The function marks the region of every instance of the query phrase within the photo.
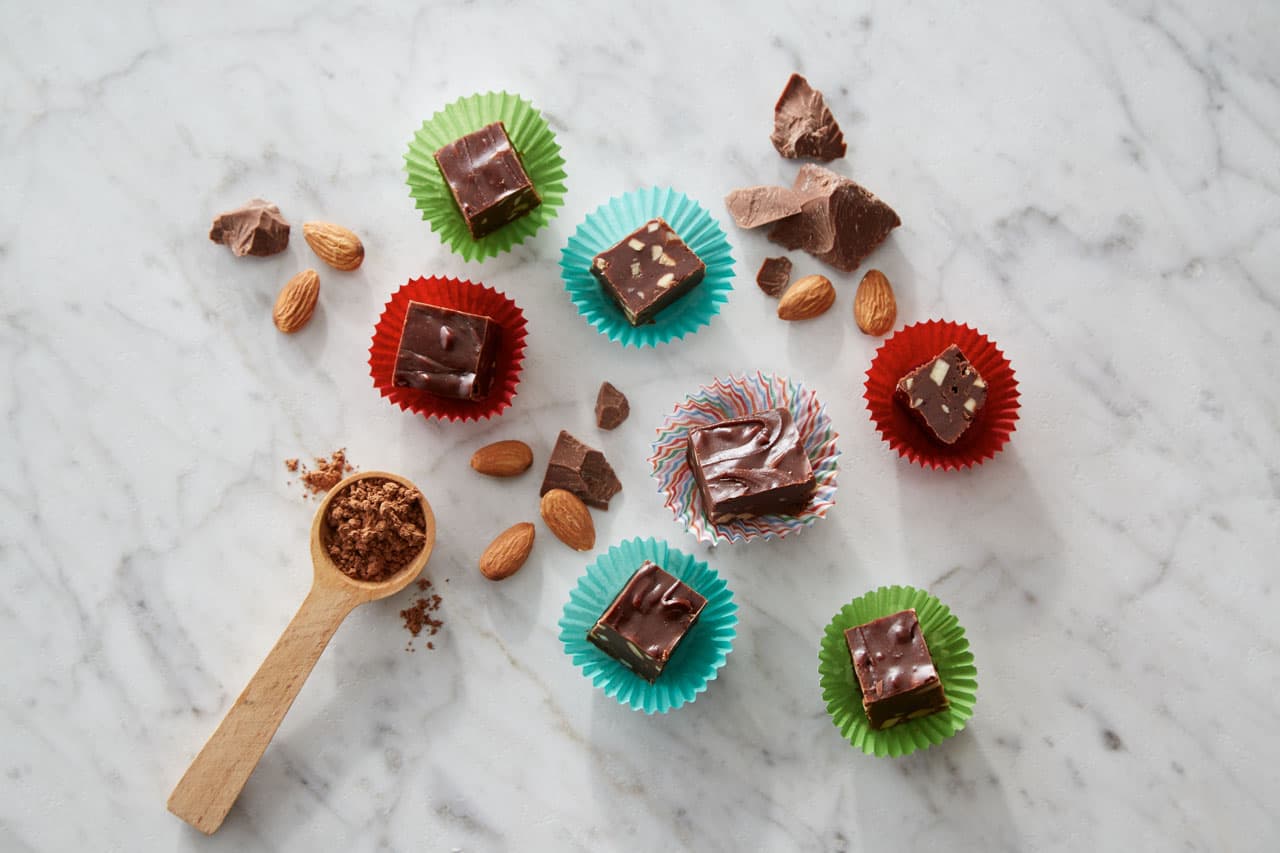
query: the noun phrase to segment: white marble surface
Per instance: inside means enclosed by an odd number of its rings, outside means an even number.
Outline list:
[[[0,606],[0,850],[875,850],[1008,850],[1274,850],[1280,848],[1280,621],[1274,616],[1280,510],[1280,60],[1276,3],[1006,2],[983,4],[810,4],[645,4],[645,13],[459,2],[403,14],[378,5],[244,3],[6,4],[0,47],[1,464],[0,559],[8,589]],[[824,89],[852,144],[841,168],[893,203],[906,222],[873,259],[896,283],[903,322],[941,316],[975,323],[1005,347],[1022,382],[1024,412],[1010,450],[973,473],[942,477],[900,463],[873,434],[860,398],[861,376],[876,346],[850,322],[853,276],[840,276],[837,309],[805,326],[784,327],[750,279],[769,244],[733,228],[740,284],[719,319],[695,338],[657,352],[621,351],[576,317],[557,280],[558,249],[585,213],[611,194],[648,183],[677,184],[727,222],[719,198],[736,185],[789,180],[796,170],[768,145],[772,102],[793,68]],[[598,523],[601,543],[652,533],[705,557],[731,579],[742,607],[741,634],[724,674],[694,705],[661,719],[629,712],[594,691],[561,653],[554,623],[584,560],[541,531],[532,561],[515,579],[493,586],[473,570],[480,549],[503,526],[535,516],[537,474],[504,484],[468,472],[469,451],[496,437],[529,439],[542,462],[561,427],[599,444],[618,468],[626,490]],[[400,471],[425,487],[441,526],[429,572],[446,593],[436,651],[405,654],[398,599],[359,609],[339,631],[219,835],[207,840],[164,811],[168,792],[293,613],[309,582],[306,536],[312,510],[280,462],[345,446],[359,466]],[[824,395],[842,437],[842,491],[831,517],[795,540],[706,550],[674,525],[649,482],[645,458],[652,429],[678,398],[719,373],[759,367],[800,377]],[[818,698],[815,652],[822,625],[850,597],[892,581],[928,587],[967,624],[980,669],[979,709],[966,733],[902,761],[868,759],[842,742]],[[528,95],[550,118],[568,160],[569,196],[559,218],[530,244],[486,264],[460,263],[417,218],[402,181],[401,151],[419,121],[456,96],[502,87]],[[386,406],[370,388],[364,361],[369,332],[387,293],[423,272],[478,277],[515,295],[531,319],[530,353],[515,408],[480,426],[426,423]],[[321,313],[303,334],[285,339],[269,321],[275,289],[313,259],[297,226],[318,217],[362,233],[369,259],[354,275],[324,270]],[[256,194],[277,202],[297,228],[287,254],[238,260],[205,238],[211,216]],[[594,389],[606,377],[632,395],[632,420],[601,436],[590,421]]]

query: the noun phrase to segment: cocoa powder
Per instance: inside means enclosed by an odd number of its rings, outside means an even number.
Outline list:
[[[426,593],[432,586],[430,579],[422,578],[417,581],[417,588],[420,594],[408,607],[400,612],[406,630],[410,632],[412,638],[416,638],[425,630],[428,637],[435,636],[444,624],[442,620],[431,615],[439,610],[442,600],[440,594]],[[415,652],[412,639],[406,644],[406,651]],[[434,643],[428,639],[425,645],[428,650],[434,650]]]
[[[286,459],[284,463],[287,470],[292,473],[302,472],[299,479],[310,496],[325,493],[334,487],[348,474],[356,470],[346,457],[344,447],[333,452],[330,458],[316,457],[313,470],[295,458]]]
[[[325,517],[325,547],[337,567],[347,575],[358,580],[376,582],[387,579],[408,565],[421,551],[425,543],[425,520],[418,491],[384,478],[368,478],[351,483],[331,498]]]

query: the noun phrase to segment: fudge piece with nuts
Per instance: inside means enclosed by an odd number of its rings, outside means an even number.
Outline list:
[[[495,122],[444,146],[435,152],[435,160],[472,237],[479,239],[518,219],[541,204],[541,200],[501,122]]]
[[[695,287],[705,277],[706,265],[662,218],[657,218],[646,223],[612,247],[594,257],[591,270],[606,292],[616,303],[633,326],[653,322],[656,314]]]
[[[944,689],[918,622],[916,611],[912,608],[848,629],[844,632],[862,697],[863,706],[872,729],[887,729],[903,721],[935,713],[948,707]]]
[[[631,577],[587,634],[588,640],[651,684],[660,676],[681,642],[690,632],[706,604],[703,596],[652,562],[646,560]]]
[[[958,347],[952,344],[941,353],[909,373],[898,382],[895,397],[919,418],[928,431],[941,442],[950,445],[958,441],[968,429],[987,400],[987,383]]]
[[[491,318],[424,303],[410,302],[402,330],[394,371],[393,381],[396,386],[414,388],[440,396],[463,400],[483,400],[490,391],[501,341],[501,327]]]

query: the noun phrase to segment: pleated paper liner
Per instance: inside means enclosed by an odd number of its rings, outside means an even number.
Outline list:
[[[852,601],[840,610],[825,629],[819,652],[819,669],[823,700],[835,726],[850,743],[867,754],[882,757],[900,757],[941,742],[963,729],[973,714],[977,688],[977,671],[964,630],[951,610],[926,592],[906,586],[880,587]],[[862,705],[862,696],[843,631],[881,617],[912,608],[916,610],[922,632],[941,680],[950,706],[945,710],[881,730],[872,729]]]
[[[787,378],[758,372],[751,375],[713,380],[678,405],[659,428],[649,461],[665,503],[682,525],[700,541],[714,544],[719,540],[734,542],[787,537],[822,519],[835,501],[838,451],[836,444],[837,435],[826,409],[813,392]],[[817,485],[802,511],[794,515],[770,514],[716,523],[708,518],[687,453],[687,435],[697,427],[778,407],[790,410],[814,471]]]
[[[737,607],[726,581],[706,564],[654,538],[633,538],[615,545],[588,567],[568,597],[560,622],[560,638],[566,653],[592,683],[624,706],[650,714],[664,714],[694,701],[724,665],[736,635]],[[587,640],[588,632],[644,560],[650,560],[706,598],[706,606],[656,681],[652,685]]]
[[[941,320],[933,320],[905,327],[886,340],[878,350],[867,373],[864,396],[872,420],[885,441],[905,459],[930,469],[955,470],[978,465],[996,455],[1009,440],[1018,420],[1019,396],[1016,378],[1008,359],[989,338],[967,325]],[[951,344],[958,346],[988,384],[987,400],[968,429],[954,445],[946,445],[931,435],[918,418],[893,398],[897,382],[908,373],[939,354]]]
[[[392,295],[375,327],[369,354],[369,363],[373,383],[382,396],[401,408],[431,418],[454,421],[486,419],[499,414],[509,406],[518,386],[526,343],[527,326],[523,311],[503,293],[478,283],[443,277],[419,278],[409,281]],[[405,318],[410,302],[420,302],[488,317],[501,327],[502,333],[491,389],[487,398],[477,401],[459,400],[435,395],[422,390],[396,386],[393,381],[395,362]]]
[[[545,119],[528,101],[506,91],[472,95],[453,102],[424,122],[410,142],[405,157],[408,186],[417,208],[446,245],[467,260],[481,260],[508,251],[534,234],[554,218],[563,204],[565,185],[564,161],[557,142]],[[472,237],[434,158],[435,152],[445,145],[496,121],[502,121],[509,137],[542,202],[539,206],[517,220],[478,240]]]
[[[734,261],[726,235],[712,215],[694,200],[670,188],[643,188],[610,199],[585,218],[562,251],[561,265],[563,282],[580,314],[603,335],[628,347],[654,346],[692,334],[715,318],[732,288]],[[595,255],[611,247],[645,223],[658,216],[665,220],[706,266],[705,277],[696,287],[656,315],[653,323],[633,327],[617,304],[608,296],[590,270]]]

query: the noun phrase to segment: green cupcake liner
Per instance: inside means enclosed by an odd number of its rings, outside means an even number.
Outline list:
[[[736,634],[737,606],[725,580],[707,565],[659,540],[634,538],[612,547],[589,567],[571,592],[560,620],[560,639],[568,656],[598,688],[623,705],[650,714],[664,714],[695,700],[725,663]],[[652,685],[587,640],[587,633],[643,561],[650,560],[706,598],[708,602],[694,625],[677,649],[661,675]]]
[[[561,252],[562,280],[578,312],[602,334],[626,347],[656,346],[694,333],[717,315],[733,287],[734,261],[730,244],[718,222],[699,203],[672,188],[647,187],[614,197],[600,206],[583,221]],[[656,315],[653,322],[633,327],[590,271],[594,256],[614,245],[644,223],[656,217],[663,218],[707,267],[704,278],[696,287]]]
[[[542,115],[526,100],[504,91],[473,95],[453,102],[424,122],[409,144],[405,159],[410,193],[423,217],[446,245],[467,260],[484,259],[510,250],[549,223],[563,204],[565,189],[564,161],[554,135]],[[443,146],[496,121],[501,121],[542,201],[540,205],[521,218],[478,240],[472,238],[453,197],[434,159],[434,153]]]
[[[942,741],[962,730],[973,714],[977,688],[977,671],[964,630],[951,610],[926,592],[908,586],[880,587],[845,605],[826,627],[819,652],[819,670],[823,699],[834,724],[851,744],[869,755],[895,757],[904,756]],[[915,609],[922,631],[950,704],[948,709],[928,716],[906,721],[884,730],[872,730],[862,706],[862,697],[843,632],[848,629],[906,609]]]

